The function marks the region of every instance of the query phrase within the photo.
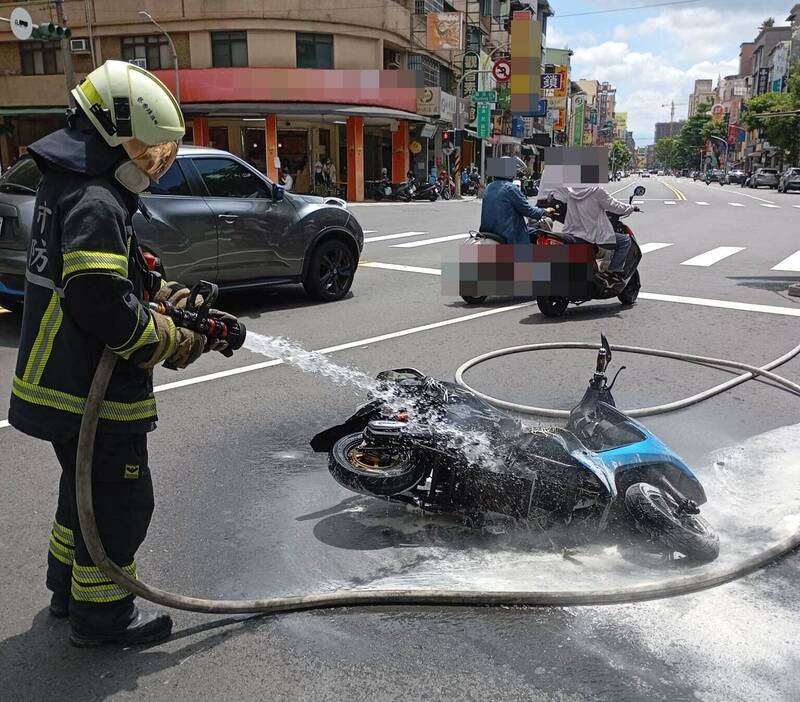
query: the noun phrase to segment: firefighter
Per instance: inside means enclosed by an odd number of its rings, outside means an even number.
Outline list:
[[[52,443],[62,470],[56,514],[49,542],[47,586],[52,592],[50,612],[55,617],[69,617],[71,642],[77,646],[152,643],[168,638],[173,623],[166,613],[140,611],[130,593],[110,581],[90,560],[78,527],[75,484],[77,441],[84,403],[101,354],[107,346],[119,356],[101,412],[94,455],[93,488],[97,525],[108,556],[125,571],[136,577],[135,555],[146,534],[154,506],[146,436],[157,420],[151,369],[164,360],[183,369],[211,347],[205,337],[174,325],[171,319],[148,309],[146,296],[184,306],[189,291],[177,284],[166,284],[149,271],[132,228],[132,216],[141,205],[138,194],[163,175],[174,162],[185,127],[180,107],[168,89],[152,74],[134,65],[112,60],[92,72],[72,92],[78,106],[70,111],[67,126],[30,145],[29,151],[43,174],[36,198],[26,273],[24,316],[9,413],[10,424],[26,434]]]

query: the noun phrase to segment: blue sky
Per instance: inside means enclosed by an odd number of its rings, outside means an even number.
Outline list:
[[[617,111],[628,111],[628,128],[632,130],[638,145],[653,143],[655,121],[669,121],[669,108],[660,106],[675,99],[677,119],[686,117],[687,108],[677,103],[686,103],[695,79],[734,74],[738,72],[739,45],[754,38],[763,19],[773,15],[777,25],[783,25],[796,0],[702,0],[690,3],[572,17],[566,16],[575,13],[624,8],[657,3],[661,0],[549,0],[556,14],[549,20],[547,43],[549,47],[573,49],[572,77],[609,81],[617,87]]]

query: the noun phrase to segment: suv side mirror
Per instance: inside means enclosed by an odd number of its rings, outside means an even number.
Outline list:
[[[277,183],[272,183],[272,198],[273,202],[280,202],[284,200],[285,188]]]

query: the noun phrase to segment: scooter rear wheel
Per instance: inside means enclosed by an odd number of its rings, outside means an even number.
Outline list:
[[[336,481],[344,487],[355,492],[377,496],[389,496],[406,491],[419,483],[425,472],[425,464],[419,460],[413,451],[396,448],[362,448],[363,435],[359,432],[341,438],[329,453],[329,470]]]
[[[647,483],[633,483],[625,492],[625,505],[640,531],[657,541],[695,561],[708,562],[715,560],[719,554],[719,537],[702,517],[681,511],[673,497],[659,488]]]
[[[487,298],[487,296],[462,296],[462,299],[468,304],[480,304],[484,302]]]
[[[567,308],[568,304],[568,299],[564,297],[545,296],[541,296],[536,298],[537,305],[542,314],[548,317],[559,317],[563,315]]]

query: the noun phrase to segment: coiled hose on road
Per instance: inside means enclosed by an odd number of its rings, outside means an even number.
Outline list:
[[[392,605],[447,606],[568,606],[628,603],[676,596],[715,587],[747,575],[786,555],[800,546],[800,532],[722,572],[689,574],[660,583],[590,591],[472,591],[436,590],[347,590],[296,596],[238,600],[212,600],[173,593],[151,586],[131,577],[117,566],[106,554],[96,525],[92,494],[92,462],[99,413],[117,358],[113,352],[106,350],[102,356],[94,377],[85,408],[79,438],[76,475],[78,512],[82,534],[92,561],[110,580],[142,598],[170,608],[205,613],[273,613],[328,608]],[[685,400],[656,407],[635,410],[627,414],[641,416],[669,411],[700,402],[742,382],[761,376],[799,396],[800,386],[770,371],[800,354],[799,346],[762,368],[732,361],[637,347],[613,346],[613,350],[665,357],[701,364],[740,369],[747,373]],[[526,351],[569,348],[597,349],[597,344],[577,342],[532,345],[500,350],[476,358],[461,366],[457,373],[458,382],[465,387],[463,372],[490,358]],[[560,410],[526,407],[500,401],[479,393],[481,397],[503,407],[546,416],[564,416]]]

